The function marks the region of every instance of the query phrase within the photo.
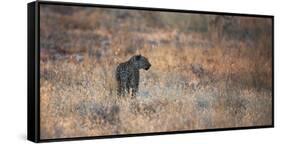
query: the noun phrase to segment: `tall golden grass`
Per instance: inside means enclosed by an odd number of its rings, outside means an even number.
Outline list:
[[[153,13],[144,11],[108,10],[89,8],[82,9],[76,6],[71,9],[60,6],[42,6],[41,10],[40,35],[41,48],[40,71],[40,133],[42,139],[91,136],[173,131],[221,128],[272,125],[272,62],[271,23],[269,19],[238,17],[231,23],[240,22],[233,27],[236,35],[226,30],[218,36],[215,30],[223,30],[223,29],[210,26],[208,22],[213,20],[215,16],[208,16],[196,14]],[[128,60],[133,54],[141,54],[148,58],[153,67],[147,71],[141,71],[139,92],[134,100],[129,97],[120,97],[116,95],[115,69],[119,63]],[[196,27],[200,22],[204,23],[197,28]],[[173,18],[173,22],[167,21]]]

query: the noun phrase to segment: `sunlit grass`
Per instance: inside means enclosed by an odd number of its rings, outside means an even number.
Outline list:
[[[42,7],[40,33],[41,37],[40,84],[40,133],[42,139],[124,134],[171,131],[253,126],[270,125],[272,121],[272,71],[271,38],[268,33],[264,32],[253,39],[224,38],[218,39],[215,31],[209,30],[209,32],[188,31],[206,18],[211,20],[212,16],[198,18],[194,23],[189,22],[187,31],[185,27],[185,21],[192,20],[197,16],[190,17],[178,24],[174,21],[162,26],[144,12],[139,14],[132,12],[129,19],[122,19],[122,22],[116,20],[112,13],[107,13],[101,10],[92,11],[75,9],[74,14],[68,13],[72,10],[58,9],[52,9],[60,12],[46,13],[49,9]],[[139,91],[135,99],[128,97],[118,97],[116,93],[115,69],[120,62],[126,61],[134,54],[141,54],[148,58],[152,66],[148,71],[141,70]],[[268,26],[266,21],[249,19],[241,19],[241,24],[237,33],[241,33],[251,28],[261,29]],[[163,23],[169,19],[169,15],[162,17]],[[207,26],[207,20],[200,27]],[[180,21],[179,17],[173,18]],[[145,19],[140,19],[141,15]]]

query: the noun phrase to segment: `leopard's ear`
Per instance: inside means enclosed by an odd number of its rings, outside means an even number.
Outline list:
[[[136,60],[140,60],[141,56],[142,55],[136,55]]]

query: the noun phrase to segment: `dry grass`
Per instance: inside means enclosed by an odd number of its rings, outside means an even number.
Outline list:
[[[270,125],[272,121],[272,66],[270,21],[266,19],[237,17],[236,21],[240,22],[239,29],[234,31],[242,35],[234,36],[229,32],[222,37],[214,39],[216,34],[211,28],[206,32],[202,31],[201,25],[197,30],[194,26],[204,19],[211,21],[214,16],[204,17],[200,19],[193,18],[201,15],[186,16],[186,19],[179,19],[174,15],[160,13],[161,17],[155,20],[154,14],[146,12],[118,12],[98,9],[94,10],[90,8],[82,10],[78,8],[68,9],[46,6],[41,8],[41,26],[40,95],[41,139],[123,134],[171,131],[220,128],[235,127]],[[141,71],[140,89],[136,99],[116,97],[116,85],[114,77],[114,72],[118,63],[125,61],[131,56],[140,53],[149,59],[152,65],[151,69],[147,71]],[[245,37],[242,33],[249,33],[259,31],[259,34]],[[166,24],[168,18],[174,18],[178,23]],[[195,24],[184,22],[193,19]],[[183,28],[185,23],[189,28]]]

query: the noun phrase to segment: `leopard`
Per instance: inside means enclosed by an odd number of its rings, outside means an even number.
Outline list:
[[[140,55],[135,55],[133,56],[128,60],[124,62],[119,64],[116,69],[115,76],[117,83],[117,95],[120,96],[130,95],[133,97],[135,97],[139,89],[140,71],[142,69],[146,70],[147,72],[151,66],[151,64],[147,58],[139,54]]]

